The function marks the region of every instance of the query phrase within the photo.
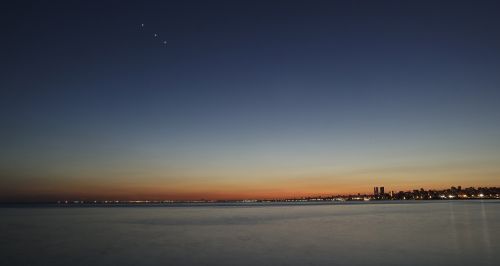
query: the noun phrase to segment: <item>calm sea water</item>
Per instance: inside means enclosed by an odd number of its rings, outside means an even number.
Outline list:
[[[310,205],[227,205],[168,207],[0,207],[0,265],[239,265],[498,265],[500,258],[500,201],[435,201],[429,202],[353,203]]]

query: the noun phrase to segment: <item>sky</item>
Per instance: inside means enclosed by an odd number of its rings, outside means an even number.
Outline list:
[[[471,186],[500,186],[500,2],[494,1],[346,1],[15,1],[2,4],[0,56],[0,201],[79,199],[227,199],[274,198],[371,192],[374,186],[385,186],[387,191],[420,188],[444,188],[452,185]]]

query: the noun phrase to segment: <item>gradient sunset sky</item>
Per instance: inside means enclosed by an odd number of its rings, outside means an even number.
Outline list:
[[[0,19],[2,23],[0,98],[0,201],[24,200],[91,199],[219,199],[274,198],[316,194],[369,193],[374,186],[384,185],[387,191],[418,188],[444,188],[452,185],[471,186],[500,186],[500,1],[341,1],[14,1],[2,4]]]

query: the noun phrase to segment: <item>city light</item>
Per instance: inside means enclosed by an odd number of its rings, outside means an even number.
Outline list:
[[[441,190],[426,190],[422,188],[406,191],[391,191],[385,194],[385,187],[374,187],[373,194],[364,194],[358,193],[355,195],[334,195],[328,196],[320,195],[289,198],[257,199],[229,200],[207,200],[203,199],[197,200],[173,200],[169,199],[155,200],[142,199],[132,200],[92,200],[86,201],[77,199],[73,200],[62,200],[56,202],[59,204],[147,204],[162,204],[185,203],[226,203],[230,202],[239,203],[253,203],[276,202],[328,202],[363,201],[403,200],[461,200],[484,199],[498,199],[500,194],[500,188],[494,187],[480,187],[476,188],[472,187],[462,189],[462,186]]]

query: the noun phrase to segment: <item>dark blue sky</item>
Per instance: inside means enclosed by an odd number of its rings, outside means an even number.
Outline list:
[[[134,184],[145,182],[167,184],[199,184],[199,179],[210,180],[222,185],[244,183],[251,179],[274,180],[270,186],[280,183],[283,176],[332,176],[324,182],[331,185],[370,182],[374,181],[352,173],[360,169],[375,169],[373,175],[395,176],[389,181],[397,185],[428,183],[423,175],[464,182],[498,183],[498,169],[494,167],[500,160],[500,4],[496,1],[145,1],[19,1],[2,5],[2,16],[0,120],[1,168],[4,183],[23,192],[21,184],[33,181],[59,182],[65,180],[82,184],[84,180],[112,180],[118,176]],[[465,174],[426,172],[408,179],[397,179],[401,172],[385,174],[379,170],[403,166],[424,169],[465,163],[476,169],[489,169],[487,173],[474,173],[474,179],[466,179]],[[160,42],[168,40],[167,48]]]

